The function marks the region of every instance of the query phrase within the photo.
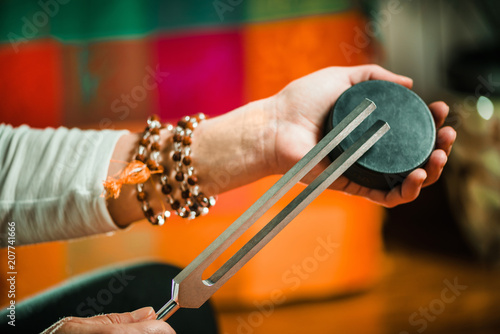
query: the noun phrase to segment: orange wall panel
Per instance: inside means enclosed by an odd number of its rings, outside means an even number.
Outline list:
[[[369,47],[364,49],[348,58],[342,50],[342,45],[355,45],[356,32],[366,21],[360,14],[354,11],[344,13],[293,19],[284,21],[270,22],[249,25],[244,29],[245,48],[246,92],[248,100],[260,99],[276,93],[293,80],[325,67],[332,66],[344,66],[357,65],[370,62],[373,58],[372,51]]]
[[[67,249],[67,243],[63,242],[53,242],[49,243],[39,244],[29,246],[15,247],[16,290],[14,300],[18,302],[27,297],[42,290],[46,289],[63,281],[68,277],[66,271]],[[8,288],[6,279],[10,276],[6,273],[12,271],[7,269],[7,260],[8,250],[3,247],[0,251],[1,260],[0,287],[1,294],[0,297],[0,305],[6,305],[10,300],[7,294]]]

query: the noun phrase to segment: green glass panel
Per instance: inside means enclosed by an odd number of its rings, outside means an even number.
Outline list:
[[[251,1],[243,1],[243,3],[246,7],[247,16],[247,20],[252,22],[282,19],[293,17],[297,17],[324,13],[328,13],[346,10],[352,7],[351,1],[347,0],[309,0],[305,1],[301,0],[253,0]]]
[[[160,16],[159,20],[160,24],[158,28],[164,30],[205,26],[209,26],[230,25],[244,21],[245,15],[245,6],[241,5],[237,6],[232,6],[226,3],[228,0],[219,1],[205,0],[191,0],[187,1],[168,1],[160,2],[159,12]]]
[[[155,29],[158,25],[158,16],[156,8],[158,7],[158,0],[152,0],[145,1],[137,0],[70,0],[70,2],[62,7],[60,13],[53,18],[51,33],[52,35],[64,40],[80,40],[106,38],[123,38],[136,36],[145,34]]]
[[[2,0],[4,1],[0,1],[0,40],[3,41],[16,42],[22,40],[26,41],[47,34],[49,30],[50,18],[40,7],[36,1]]]
[[[63,41],[74,42],[107,38],[111,39],[136,37],[158,32],[194,28],[204,28],[232,25],[244,22],[255,22],[342,11],[351,7],[351,1],[347,0],[180,0],[33,0],[29,1],[15,0],[0,0],[0,41],[6,42],[17,38],[32,39],[50,35]]]

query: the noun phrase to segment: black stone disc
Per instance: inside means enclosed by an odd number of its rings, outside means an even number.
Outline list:
[[[378,106],[373,113],[366,119],[328,155],[332,161],[351,145],[377,120],[387,121],[391,128],[380,140],[351,167],[344,174],[349,179],[363,186],[376,189],[388,190],[400,184],[409,173],[425,164],[434,148],[436,137],[436,131],[434,121],[431,113],[424,101],[412,91],[400,85],[386,81],[373,80],[356,84],[341,95],[330,112],[325,128],[326,134],[367,97]]]

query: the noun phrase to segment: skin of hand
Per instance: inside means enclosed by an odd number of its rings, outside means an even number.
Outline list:
[[[163,334],[175,334],[175,332],[166,322],[157,320],[153,308],[149,307],[145,307],[129,313],[115,313],[96,316],[88,318],[69,317],[61,319],[43,332],[42,334],[84,334],[111,333],[116,334],[121,333],[134,334],[132,333]]]
[[[191,155],[202,191],[208,195],[215,195],[255,181],[266,176],[285,173],[309,151],[322,137],[324,123],[330,109],[342,93],[355,84],[369,80],[387,80],[412,88],[412,79],[389,72],[376,64],[350,67],[331,67],[323,69],[291,82],[282,91],[268,98],[252,102],[228,113],[201,122],[193,133],[191,148]],[[412,201],[419,195],[421,188],[433,184],[440,176],[457,134],[451,127],[442,127],[449,110],[448,106],[443,102],[435,102],[429,106],[438,129],[436,147],[425,167],[417,169],[407,176],[402,185],[394,188],[390,191],[381,191],[363,187],[342,176],[329,188],[364,197],[388,208]],[[119,199],[108,199],[108,209],[116,224],[123,227],[144,217],[135,197],[134,186],[124,186]],[[139,133],[121,137],[111,159],[121,161],[131,161],[139,141]],[[161,131],[162,147],[166,147],[163,160],[169,170],[173,168],[168,155],[171,139],[169,132]],[[150,204],[158,211],[162,200],[159,189],[154,190],[152,185],[147,184],[147,192],[151,197]],[[326,158],[301,181],[308,183],[329,165]],[[115,175],[123,166],[111,164],[107,175]]]
[[[395,74],[375,65],[367,65],[354,67],[331,67],[313,73],[291,83],[275,96],[275,105],[273,109],[275,126],[274,149],[270,154],[271,168],[275,173],[282,173],[288,170],[320,140],[323,132],[323,127],[327,114],[338,98],[345,90],[358,83],[369,80],[380,80],[391,81],[411,89],[413,83],[411,79],[406,77]],[[376,190],[363,187],[343,177],[336,180],[330,188],[354,195],[362,196],[387,207],[391,207],[412,201],[419,195],[421,188],[432,184],[438,180],[445,165],[453,143],[456,137],[456,132],[450,127],[442,127],[450,108],[443,102],[435,102],[429,106],[438,130],[436,146],[424,168],[417,169],[405,178],[401,186],[396,187],[389,191]],[[308,175],[303,180],[306,184],[313,180],[318,174],[328,166],[329,162],[326,158]]]
[[[193,153],[200,179],[205,183],[200,186],[211,194],[219,193],[272,174],[283,174],[304,156],[322,137],[324,124],[329,111],[341,94],[355,84],[369,80],[379,80],[392,81],[411,89],[413,83],[411,79],[403,76],[397,75],[376,65],[366,65],[351,67],[331,67],[320,70],[292,82],[277,94],[269,98],[251,103],[232,112],[202,123],[196,131],[193,143]],[[384,206],[391,207],[412,201],[418,196],[422,187],[433,184],[440,176],[457,134],[451,127],[442,127],[449,110],[448,106],[443,102],[435,102],[429,106],[438,129],[436,147],[425,167],[413,171],[404,181],[402,185],[394,188],[390,191],[381,191],[363,187],[342,176],[332,184],[331,189],[338,190],[354,195],[359,195]],[[326,158],[301,181],[308,183],[328,166],[329,162]]]

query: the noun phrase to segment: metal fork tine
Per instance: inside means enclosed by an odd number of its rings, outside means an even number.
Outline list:
[[[297,198],[293,201],[228,261],[208,280],[202,280],[202,273],[211,263],[240,237],[246,230],[299,181],[368,116],[376,107],[372,101],[366,99],[358,106],[281,178],[241,216],[232,224],[210,245],[182,271],[173,279],[172,294],[172,299],[157,312],[157,319],[165,320],[180,307],[196,308],[201,306],[214,292],[285,226],[313,199],[339,176],[388,130],[388,125],[378,125],[378,132],[373,127],[360,139],[366,139],[364,145],[360,144],[357,151],[347,151],[333,163],[314,181],[306,189],[310,194],[304,194],[306,202],[302,205]],[[287,209],[291,210],[291,214],[283,216],[283,212]],[[348,160],[339,163],[343,156]],[[368,133],[372,134],[367,141]],[[349,156],[344,154],[351,152]]]
[[[377,121],[371,128],[346,151],[340,156],[282,210],[250,240],[208,279],[208,284],[216,284],[220,287],[271,240],[291,221],[322,192],[326,189],[386,133],[389,129],[389,125],[385,122],[381,121]]]

